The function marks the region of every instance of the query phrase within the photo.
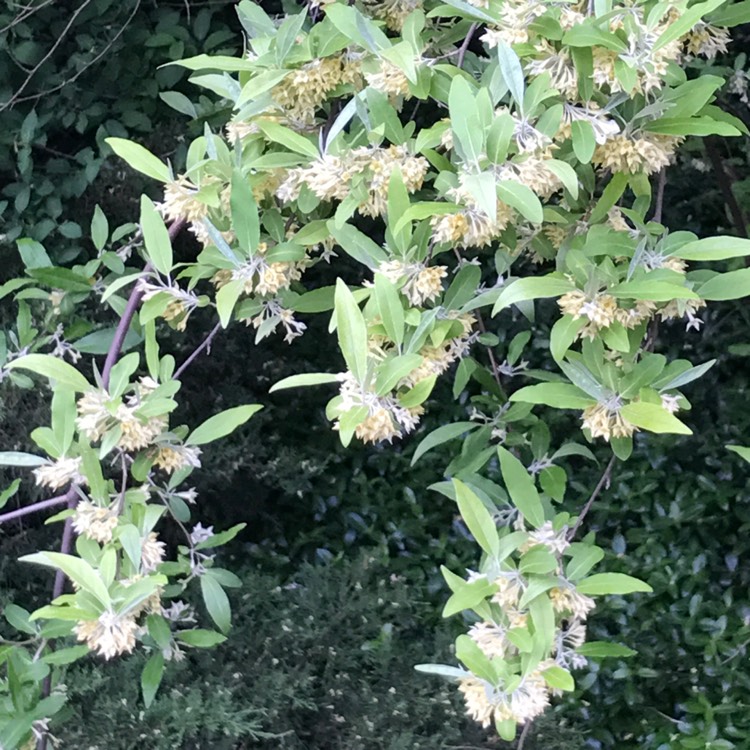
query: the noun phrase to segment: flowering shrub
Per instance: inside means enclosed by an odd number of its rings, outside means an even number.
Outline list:
[[[278,332],[291,344],[307,330],[301,316],[329,311],[346,369],[329,373],[299,373],[271,389],[330,384],[339,388],[326,412],[343,443],[392,441],[415,430],[438,377],[455,365],[455,397],[477,387],[468,420],[443,426],[422,439],[414,460],[439,444],[462,438],[461,448],[435,489],[454,501],[483,556],[466,578],[443,569],[451,594],[443,615],[464,614],[469,628],[455,643],[461,666],[420,665],[418,669],[456,679],[470,716],[508,741],[544,711],[552,696],[575,687],[571,671],[592,658],[632,654],[624,645],[586,641],[585,621],[598,596],[651,591],[646,583],[622,573],[591,572],[604,555],[590,534],[576,541],[586,513],[631,451],[634,432],[691,433],[676,414],[690,407],[681,390],[711,367],[655,353],[659,325],[675,320],[697,330],[705,303],[750,294],[750,272],[688,265],[750,256],[750,241],[729,237],[701,238],[660,224],[666,168],[684,137],[747,132],[740,121],[711,104],[724,79],[711,75],[688,76],[695,55],[711,58],[730,41],[725,27],[745,20],[746,10],[723,10],[719,1],[662,4],[518,2],[491,0],[322,2],[277,20],[245,0],[237,8],[249,45],[244,58],[200,55],[178,63],[197,73],[192,80],[232,106],[232,118],[220,133],[207,128],[190,146],[181,175],[137,143],[114,138],[107,142],[133,168],[165,184],[161,202],[142,197],[140,223],[110,232],[105,215],[97,210],[91,226],[95,256],[72,269],[53,266],[41,244],[19,240],[27,275],[2,287],[18,304],[17,329],[8,333],[2,377],[29,388],[33,373],[51,383],[51,421],[30,434],[44,455],[5,453],[3,463],[32,467],[37,484],[65,494],[0,516],[2,523],[47,507],[64,506],[62,552],[38,552],[22,559],[57,570],[52,602],[31,613],[12,605],[5,615],[27,638],[2,652],[8,672],[0,712],[0,747],[47,742],[49,720],[65,702],[54,669],[93,651],[108,659],[142,646],[151,654],[141,677],[144,702],[153,700],[166,662],[225,639],[220,632],[195,627],[195,613],[178,597],[196,579],[208,614],[219,631],[230,629],[229,587],[240,585],[236,575],[217,566],[212,550],[238,534],[240,526],[218,533],[191,522],[195,492],[183,485],[200,463],[200,447],[244,425],[259,405],[229,408],[193,429],[171,424],[183,376],[221,331],[240,321],[255,328],[257,340]],[[569,474],[561,463],[571,457],[594,458],[588,447],[572,440],[552,449],[552,435],[536,406],[579,412],[585,440],[607,442],[613,452],[598,484],[579,512],[563,511]],[[204,342],[179,366],[158,345],[164,326],[184,332],[197,308],[214,308],[219,320]],[[80,306],[92,300],[117,312],[118,326],[81,333]],[[185,537],[169,562],[156,527],[169,515]],[[195,260],[175,262],[171,241],[185,227],[200,245]],[[560,315],[547,336],[535,323],[535,304],[556,297]],[[353,281],[318,287],[315,268],[336,262]],[[500,346],[509,323],[521,315],[531,326]],[[82,353],[105,355],[104,365],[84,376]],[[529,343],[548,354],[532,370],[522,356]]]

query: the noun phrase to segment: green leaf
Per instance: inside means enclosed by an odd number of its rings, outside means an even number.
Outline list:
[[[470,164],[477,164],[482,155],[484,134],[479,118],[478,108],[472,87],[463,76],[458,75],[454,77],[451,83],[448,102],[452,129],[456,148],[459,154]]]
[[[71,647],[49,652],[42,657],[42,661],[46,664],[50,665],[59,666],[70,664],[88,655],[90,651],[87,645],[78,645]]]
[[[575,688],[575,682],[570,672],[558,666],[553,666],[544,670],[542,674],[547,684],[554,689],[565,691],[573,691]]]
[[[428,674],[433,674],[451,679],[464,679],[471,674],[465,670],[458,668],[440,664],[418,664],[413,668],[417,671]]]
[[[529,300],[560,296],[575,289],[574,285],[568,280],[560,276],[548,275],[549,276],[520,278],[504,287],[495,304],[492,311],[493,316],[509,305]]]
[[[134,142],[120,138],[111,137],[104,140],[119,157],[126,161],[132,168],[152,178],[162,182],[169,182],[171,178],[169,168],[150,152],[142,146]]]
[[[44,247],[39,243],[33,240],[27,238],[23,238],[16,241],[18,250],[25,267],[28,270],[53,267],[53,264]]]
[[[403,393],[398,396],[399,403],[406,408],[412,408],[420,405],[428,398],[434,388],[437,378],[437,373],[421,380],[407,392]]]
[[[495,557],[499,551],[499,541],[496,524],[488,510],[471,489],[458,479],[453,479],[457,502],[460,513],[468,529],[479,545],[486,553]]]
[[[456,586],[453,593],[444,606],[442,613],[442,618],[447,618],[466,610],[472,610],[476,608],[487,598],[497,591],[497,586],[485,579],[479,579],[472,582],[461,581],[460,585]]]
[[[230,629],[231,623],[231,608],[227,595],[222,587],[215,578],[205,575],[200,577],[203,598],[206,608],[212,620],[221,631],[225,633]]]
[[[339,382],[337,374],[321,373],[306,373],[287,377],[283,379],[275,384],[269,389],[269,393],[289,388],[302,387]]]
[[[584,576],[597,564],[604,558],[604,551],[599,547],[587,544],[575,545],[575,550],[566,567],[566,577],[572,581],[576,581]]]
[[[336,227],[335,219],[330,219],[327,225],[330,233],[342,249],[353,258],[372,270],[377,270],[378,266],[388,260],[387,256],[383,249],[367,236],[349,224],[344,224]]]
[[[738,299],[743,297],[750,296],[750,267],[714,276],[697,289],[698,296],[708,301],[720,301]]]
[[[82,559],[71,555],[61,553],[44,551],[20,557],[20,561],[40,565],[62,571],[69,578],[81,588],[95,596],[104,607],[108,606],[110,602],[109,594],[98,574],[91,565]]]
[[[219,315],[221,326],[226,329],[230,321],[236,305],[240,297],[244,292],[244,281],[241,279],[236,279],[228,282],[221,287],[216,294],[216,307]]]
[[[579,593],[592,596],[605,595],[623,595],[638,592],[652,593],[653,589],[646,583],[638,579],[625,574],[615,573],[601,573],[589,577],[578,584],[577,589]]]
[[[608,642],[595,641],[591,641],[583,644],[576,649],[577,653],[585,656],[594,658],[615,657],[623,658],[635,655],[637,652],[629,648],[622,645]]]
[[[688,33],[698,22],[705,15],[718,8],[725,3],[725,0],[709,0],[706,2],[694,5],[683,12],[679,19],[670,23],[658,37],[652,48],[653,52],[655,52]]]
[[[154,204],[147,196],[143,195],[140,201],[140,221],[143,233],[146,251],[149,259],[157,270],[164,275],[168,275],[171,271],[173,262],[171,241],[166,227]]]
[[[592,124],[584,120],[574,120],[571,124],[572,138],[574,152],[577,159],[583,164],[587,164],[591,162],[596,146],[595,136]]]
[[[574,385],[563,383],[542,383],[536,385],[523,387],[510,396],[510,401],[538,404],[542,404],[561,409],[585,409],[596,401]]]
[[[735,453],[741,457],[746,461],[750,463],[750,447],[746,447],[733,445],[727,445],[726,448],[731,451]]]
[[[92,241],[96,249],[101,252],[106,244],[109,236],[109,228],[107,219],[104,213],[98,204],[95,207],[90,229]]]
[[[32,467],[37,467],[47,463],[47,458],[24,452],[7,451],[5,452],[0,452],[0,465],[5,466]]]
[[[543,545],[534,545],[521,556],[519,567],[520,572],[524,574],[544,575],[553,572],[557,567],[557,561],[554,555]]]
[[[176,638],[190,646],[201,648],[210,648],[226,641],[226,636],[211,630],[203,629],[194,629],[192,630],[184,630],[176,632]]]
[[[390,339],[400,347],[404,338],[404,311],[396,286],[382,274],[377,272],[374,278],[375,300],[379,315]]]
[[[236,429],[247,422],[247,421],[264,406],[255,404],[235,407],[221,412],[209,418],[194,430],[185,441],[185,445],[203,445],[229,435]]]
[[[479,427],[479,423],[466,421],[441,426],[427,435],[418,445],[411,462],[413,467],[419,459],[429,451],[441,444],[457,438],[464,434],[473,430]]]
[[[621,416],[633,425],[654,433],[669,433],[690,435],[693,431],[660,405],[643,402],[635,402],[624,406],[620,410]]]
[[[255,251],[260,241],[260,229],[258,208],[248,181],[244,178],[239,170],[235,169],[232,173],[230,203],[232,223],[240,248],[248,255]]]
[[[715,261],[724,260],[736,257],[742,257],[750,255],[750,239],[741,238],[732,236],[716,236],[689,242],[670,252],[671,256],[690,261]]]
[[[521,462],[506,449],[499,445],[498,451],[503,479],[514,506],[520,511],[526,521],[537,528],[544,524],[544,510],[534,482]]]
[[[501,201],[514,208],[526,219],[531,223],[540,224],[544,221],[544,214],[542,205],[536,194],[529,188],[525,185],[511,180],[502,180],[497,183],[497,195]]]
[[[519,57],[509,45],[501,42],[496,47],[500,73],[506,85],[517,105],[519,110],[523,110],[525,78]]]
[[[377,395],[382,396],[393,390],[404,377],[421,365],[423,361],[423,357],[417,354],[406,354],[388,358],[376,367],[376,391]]]
[[[340,349],[349,369],[357,381],[363,382],[367,374],[368,345],[367,326],[361,311],[352,293],[346,284],[341,279],[337,279],[335,298],[335,317],[338,341]]]
[[[291,129],[269,120],[262,119],[257,122],[260,129],[270,140],[284,146],[293,152],[303,155],[312,159],[317,159],[320,155],[317,147],[309,140]]]
[[[571,315],[563,315],[553,326],[550,335],[550,351],[555,361],[560,362],[576,339],[579,332],[587,322],[587,318],[582,316],[575,320]]]
[[[28,354],[5,364],[6,369],[17,369],[28,370],[46,377],[57,384],[67,386],[77,391],[82,392],[89,390],[91,386],[84,376],[71,365],[59,358],[42,354]]]
[[[141,677],[141,686],[145,707],[148,708],[152,703],[161,682],[164,671],[164,658],[161,652],[156,652],[151,655],[144,668]]]

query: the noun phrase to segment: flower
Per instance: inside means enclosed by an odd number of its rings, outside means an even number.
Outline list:
[[[684,37],[686,52],[690,55],[700,55],[708,59],[713,59],[719,53],[726,53],[728,45],[731,39],[728,29],[714,26],[712,24],[701,21]]]
[[[112,416],[106,405],[111,401],[109,394],[105,391],[100,389],[86,392],[77,402],[77,413],[76,424],[78,428],[87,438],[93,442],[99,441],[109,427]]]
[[[617,302],[614,297],[605,293],[596,293],[592,295],[588,295],[578,289],[564,295],[557,301],[563,315],[571,315],[575,321],[583,317],[589,321],[578,333],[579,338],[585,336],[592,338],[603,328],[608,328],[617,318]]]
[[[365,77],[369,85],[373,88],[392,97],[397,97],[402,96],[407,99],[411,97],[408,78],[402,69],[385,58],[380,58],[378,69],[374,72],[365,72]]]
[[[178,445],[160,445],[154,459],[154,464],[166,472],[170,474],[177,470],[190,466],[198,468],[201,464],[199,458],[201,451],[198,447]]]
[[[74,628],[78,641],[85,641],[90,650],[97,652],[107,660],[122,653],[131,652],[135,646],[135,638],[138,627],[134,618],[107,610],[96,620],[78,622]]]
[[[615,172],[634,174],[641,172],[650,175],[669,165],[673,153],[683,138],[653,133],[644,133],[637,136],[617,135],[610,138],[604,143],[597,146],[593,155],[592,162]]]
[[[363,0],[364,6],[373,13],[374,17],[385,21],[386,26],[393,31],[400,32],[407,17],[416,9],[422,6],[421,0]]]
[[[394,260],[382,264],[377,270],[392,282],[397,283],[405,278],[404,282],[401,287],[401,291],[413,306],[419,306],[438,297],[443,292],[441,279],[447,276],[447,266],[436,266],[428,267],[421,263],[404,263],[398,260]]]
[[[165,219],[174,221],[180,219],[184,219],[193,224],[199,224],[208,214],[209,206],[195,197],[200,192],[200,188],[184,175],[180,175],[177,179],[167,183],[165,187],[163,202],[158,206]]]
[[[165,544],[158,540],[158,535],[154,532],[150,532],[142,543],[141,550],[141,567],[144,572],[150,572],[155,570],[164,558]]]
[[[518,686],[509,694],[485,681],[474,676],[459,680],[459,691],[463,694],[468,715],[486,728],[494,721],[512,720],[521,723],[528,721],[543,713],[549,703],[549,691],[541,672],[535,671],[523,678]]]
[[[575,588],[569,587],[563,588],[554,588],[550,590],[549,594],[554,610],[559,613],[569,613],[578,620],[585,620],[589,612],[595,607],[595,603],[593,599],[578,592]]]
[[[49,462],[33,470],[35,478],[36,484],[40,486],[46,486],[53,490],[58,489],[71,483],[76,484],[83,484],[87,481],[80,472],[82,461],[82,457],[68,458],[63,457],[54,462]]]
[[[76,507],[72,524],[75,532],[101,544],[106,544],[112,541],[113,531],[118,523],[118,516],[113,507],[100,507],[87,500],[82,500]]]
[[[567,539],[568,526],[564,526],[556,532],[553,527],[552,521],[546,521],[543,525],[536,530],[529,533],[529,538],[526,544],[528,548],[539,545],[543,545],[553,553],[559,555],[563,554],[570,545]]]
[[[194,526],[190,536],[191,543],[195,545],[199,544],[209,539],[214,536],[213,527],[214,526],[204,527],[199,523]]]
[[[612,437],[619,438],[631,436],[638,428],[626,420],[620,413],[621,404],[618,397],[606,403],[598,403],[586,408],[583,412],[582,418],[583,428],[588,429],[593,437],[603,437],[607,442]]]
[[[480,648],[487,658],[504,657],[507,651],[514,648],[512,644],[506,639],[507,628],[492,622],[485,621],[474,625],[470,629],[468,634],[472,639]]]

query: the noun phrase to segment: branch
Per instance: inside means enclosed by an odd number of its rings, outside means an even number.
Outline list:
[[[75,82],[85,71],[97,63],[111,48],[128,27],[139,8],[141,0],[137,0],[130,15],[125,21],[123,25],[98,54],[71,77],[66,79],[61,83],[51,88],[45,90],[36,94],[24,97],[15,97],[15,103],[38,99],[60,90],[71,83]]]
[[[607,465],[595,488],[578,517],[578,518],[568,537],[568,542],[574,538],[584,519],[602,490],[606,488],[608,489],[610,485],[611,476],[617,457],[613,455]]]
[[[658,179],[658,183],[655,207],[654,213],[652,220],[661,224],[663,213],[664,195],[666,183],[666,166],[659,172]]]
[[[523,750],[527,737],[531,729],[533,722],[527,721],[524,725],[515,750]]]
[[[120,355],[122,347],[131,323],[138,309],[144,293],[136,283],[129,298],[123,315],[119,322],[111,345],[108,351],[102,373],[102,384],[105,390],[108,388],[111,371]],[[185,224],[185,219],[180,219],[173,222],[169,229],[169,240],[173,241]]]
[[[37,71],[47,62],[61,43],[74,23],[79,14],[90,4],[91,0],[86,0],[83,4],[74,11],[71,17],[53,45],[40,61],[31,70],[25,80],[12,96],[5,103],[0,106],[0,113],[14,104],[28,85]]]
[[[212,340],[222,328],[221,323],[217,323],[204,340],[178,368],[173,375],[173,379],[178,379],[193,362],[204,349],[209,353]]]
[[[467,33],[467,35],[458,52],[457,63],[457,67],[460,69],[463,65],[465,55],[476,31],[479,25],[478,23],[472,23]]]
[[[0,515],[0,524],[17,519],[42,510],[68,503],[77,494],[72,487],[66,494],[35,503]]]
[[[723,159],[720,154],[716,137],[707,137],[704,142],[706,154],[711,162],[717,179],[718,184],[730,213],[738,235],[744,238],[748,237],[746,221],[741,208],[738,203],[733,191],[734,179],[725,171]]]

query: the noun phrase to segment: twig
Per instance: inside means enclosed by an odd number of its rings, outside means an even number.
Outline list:
[[[523,750],[524,746],[533,722],[527,721],[524,725],[515,750]]]
[[[210,350],[211,343],[213,339],[222,328],[221,323],[217,323],[204,340],[178,368],[173,375],[173,379],[178,379],[193,362],[203,350]]]
[[[32,68],[24,81],[11,97],[4,104],[0,105],[0,112],[10,107],[19,99],[20,95],[25,89],[41,66],[47,62],[61,43],[74,23],[79,14],[90,4],[92,0],[86,0],[83,4],[75,10],[64,28],[53,45],[37,64]]]
[[[15,103],[23,102],[38,99],[60,90],[66,86],[74,82],[87,70],[98,62],[111,48],[128,27],[139,8],[141,0],[136,0],[133,10],[122,26],[114,36],[108,42],[102,50],[71,77],[66,79],[61,83],[51,88],[45,90],[36,94],[24,97],[16,97]]]
[[[654,213],[652,220],[661,224],[663,213],[663,209],[664,195],[666,183],[666,167],[663,167],[659,173],[656,200]]]
[[[725,202],[729,210],[738,235],[744,238],[748,237],[746,221],[741,208],[733,192],[734,179],[725,171],[724,163],[718,148],[716,137],[709,137],[704,140],[705,151],[711,162],[717,179],[717,183],[722,193]]]
[[[119,322],[111,345],[108,351],[102,373],[102,383],[104,390],[108,388],[111,371],[120,355],[122,347],[131,323],[137,311],[144,293],[136,283],[131,293],[124,312]],[[183,218],[173,222],[169,229],[169,238],[172,242],[186,223]]]
[[[576,522],[568,536],[569,541],[574,538],[583,521],[596,499],[604,488],[609,488],[611,478],[611,474],[617,459],[615,455],[613,455],[607,465],[595,488],[578,517]]]
[[[473,36],[479,25],[478,23],[472,23],[468,31],[465,39],[458,51],[457,66],[460,69],[463,65],[465,55],[472,40]]]
[[[71,498],[71,493],[76,493],[71,489],[66,494],[51,498],[47,500],[37,502],[31,505],[25,506],[13,511],[0,515],[0,524],[17,519],[30,514],[53,507],[68,503]]]
[[[53,2],[55,0],[46,0],[39,5],[25,9],[8,24],[0,30],[0,36],[19,23],[21,23],[32,15]]]

